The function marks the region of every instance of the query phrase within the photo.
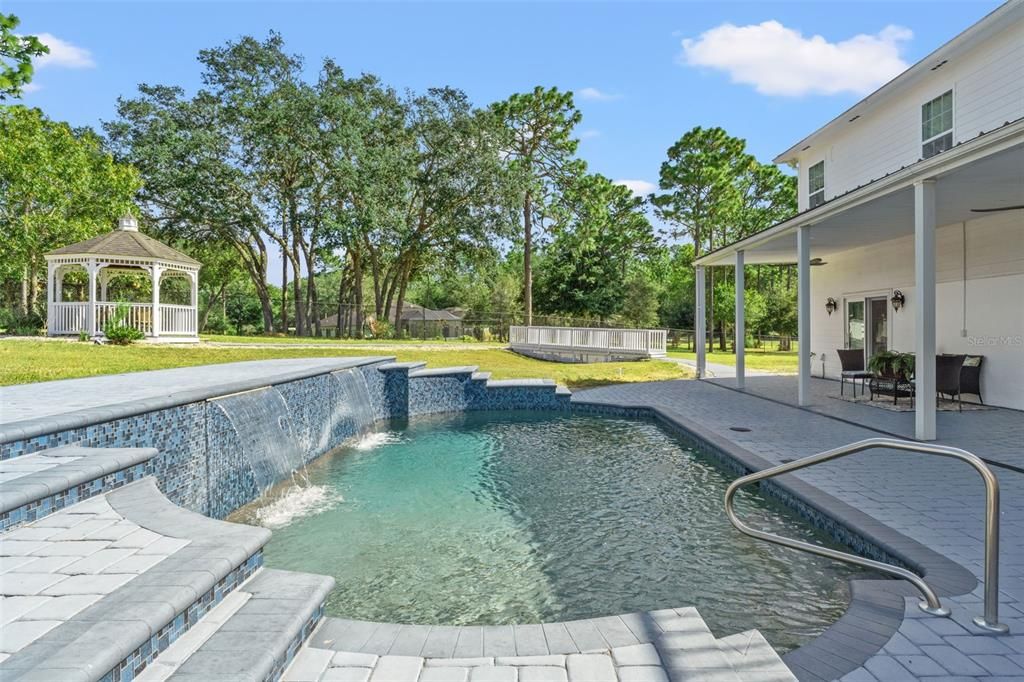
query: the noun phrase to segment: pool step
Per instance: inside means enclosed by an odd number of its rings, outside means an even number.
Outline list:
[[[278,680],[321,619],[325,599],[334,586],[334,579],[325,576],[269,569],[262,569],[239,589],[236,601],[240,605],[221,619],[211,612],[214,621],[206,625],[205,619],[196,627],[205,629],[191,642],[185,642],[183,647],[173,647],[157,660],[156,664],[137,678],[138,682],[214,682],[232,680]]]
[[[260,567],[263,547],[271,535],[267,530],[219,521],[179,508],[164,497],[151,476],[143,480],[94,497],[2,535],[7,573],[0,574],[0,591],[5,595],[4,624],[0,631],[0,645],[6,658],[0,662],[0,680],[61,680],[69,682],[132,679]],[[17,607],[18,616],[8,611],[9,604]]]
[[[440,679],[561,680],[571,682],[633,681],[664,682],[794,682],[795,678],[764,638],[753,630],[717,640],[695,608],[680,608],[558,623],[498,626],[443,626],[405,625],[325,618],[284,674],[283,682],[311,682],[358,679],[418,682]]]
[[[797,679],[763,635],[758,630],[749,630],[744,632],[734,634],[717,640],[719,647],[735,672],[740,674],[741,681],[754,680],[761,682],[797,682]]]
[[[76,446],[64,446],[0,461],[0,533],[40,519],[89,498],[139,480],[152,473],[152,460],[159,452],[152,448],[92,448]]]
[[[379,369],[385,373],[386,392],[395,412],[405,416],[451,412],[499,409],[525,409],[560,410],[568,408],[571,395],[568,389],[546,379],[491,379],[491,372],[482,372],[475,366],[463,366],[430,368],[404,363],[390,363]]]

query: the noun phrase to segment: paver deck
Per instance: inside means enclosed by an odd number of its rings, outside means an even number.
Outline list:
[[[997,469],[1002,491],[1001,621],[1010,626],[1010,635],[983,634],[970,620],[981,613],[984,488],[973,469],[945,459],[878,449],[797,473],[793,475],[959,563],[978,578],[979,584],[971,593],[944,598],[954,613],[949,620],[927,616],[917,609],[917,597],[907,598],[904,617],[897,630],[865,664],[842,677],[847,682],[913,679],[955,680],[1024,680],[1024,474],[1009,469]],[[856,441],[879,436],[878,432],[852,422],[860,419],[873,427],[882,422],[890,432],[897,432],[909,415],[831,400],[812,412],[779,401],[792,378],[750,378],[745,394],[708,381],[678,381],[603,387],[577,393],[573,401],[654,407],[682,423],[695,423],[711,434],[776,464]],[[1007,409],[982,412],[939,413],[939,442],[965,448],[983,457],[1020,463],[1022,458],[1024,415]],[[820,413],[835,402],[844,422]],[[818,389],[837,388],[834,382],[821,382]],[[786,657],[787,662],[799,660],[799,649]],[[731,430],[735,426],[751,429],[743,433]]]

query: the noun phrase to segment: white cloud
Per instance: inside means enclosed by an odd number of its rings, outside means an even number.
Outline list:
[[[614,184],[625,186],[636,196],[643,197],[653,192],[657,189],[657,185],[648,181],[636,179],[623,179],[614,181]]]
[[[49,66],[75,69],[90,68],[96,67],[90,51],[83,48],[76,46],[49,33],[39,33],[36,37],[49,48],[49,53],[34,59],[35,68],[44,68]]]
[[[575,92],[582,100],[599,101],[610,101],[620,99],[622,95],[609,93],[593,87],[586,87]]]
[[[578,132],[577,137],[581,140],[592,139],[600,136],[601,134],[599,130],[593,129],[586,129]]]
[[[806,36],[773,20],[754,25],[738,26],[727,23],[706,31],[696,39],[683,39],[680,59],[684,64],[711,68],[727,72],[733,82],[751,85],[760,93],[768,95],[799,96],[812,93],[829,95],[846,92],[862,95],[872,91],[906,69],[909,65],[900,57],[904,44],[914,36],[909,29],[893,25],[887,26],[875,35],[861,34],[832,44],[820,35]]]
[[[22,86],[22,94],[28,94],[32,93],[37,92],[42,89],[42,86],[34,82],[30,82]]]

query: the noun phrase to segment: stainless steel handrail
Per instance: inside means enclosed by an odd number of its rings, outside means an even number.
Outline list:
[[[951,612],[942,606],[935,592],[921,577],[910,571],[897,566],[758,530],[743,523],[736,514],[733,503],[734,496],[741,487],[776,476],[870,449],[884,448],[950,457],[967,462],[981,475],[986,489],[984,580],[985,584],[984,615],[972,619],[977,626],[993,632],[1008,632],[1008,627],[998,621],[999,506],[999,487],[997,478],[983,461],[975,455],[959,448],[919,443],[887,438],[873,438],[849,444],[744,476],[734,481],[727,490],[725,497],[725,509],[730,522],[741,532],[752,537],[783,546],[804,551],[835,560],[849,563],[899,577],[911,582],[924,596],[925,601],[918,603],[921,610],[935,615],[948,616]]]

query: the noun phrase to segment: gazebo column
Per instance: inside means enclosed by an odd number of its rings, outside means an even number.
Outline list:
[[[160,282],[163,270],[159,264],[155,263],[151,267],[152,283],[151,325],[151,337],[156,338],[161,334],[160,314]]]
[[[97,287],[96,287],[98,275],[100,268],[95,259],[89,259],[86,266],[88,277],[88,329],[90,336],[96,336],[98,329],[97,308],[96,303]]]
[[[51,336],[54,334],[55,319],[55,291],[56,287],[55,282],[55,276],[57,268],[52,262],[47,261],[47,334]]]
[[[198,334],[198,272],[190,272],[191,292],[190,301],[191,309],[192,327],[192,333],[196,335]]]
[[[108,284],[110,277],[108,272],[105,270],[100,273],[99,281],[100,285],[100,300],[104,302],[108,301]]]

